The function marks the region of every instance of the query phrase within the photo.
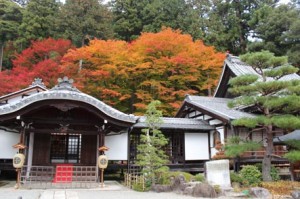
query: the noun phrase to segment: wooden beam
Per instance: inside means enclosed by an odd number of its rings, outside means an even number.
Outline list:
[[[84,125],[93,126],[97,125],[98,126],[102,126],[104,123],[104,119],[103,122],[98,122],[96,121],[92,122],[89,120],[79,119],[81,120],[75,119],[62,119],[54,118],[56,119],[48,118],[22,118],[23,121],[27,123],[31,123],[36,124],[34,123],[43,124],[62,124],[67,125],[65,124],[76,125]]]
[[[30,132],[42,134],[61,133],[59,130],[51,129],[27,129],[26,132]],[[78,130],[74,130],[68,129],[66,132],[62,132],[68,134],[78,134],[93,135],[98,134],[98,131],[90,131]]]
[[[223,122],[224,123],[228,123],[229,121],[229,119],[227,118],[225,118],[221,116],[211,112],[200,107],[188,102],[186,102],[189,107],[193,108],[193,109],[203,113],[204,114],[216,119],[217,119]]]
[[[200,117],[205,115],[203,113],[199,113],[201,114],[198,114],[194,116],[190,117],[191,118],[195,118]]]

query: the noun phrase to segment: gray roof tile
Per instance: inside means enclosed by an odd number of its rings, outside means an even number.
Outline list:
[[[162,119],[163,123],[159,125],[161,129],[173,129],[192,130],[203,130],[207,131],[208,130],[212,130],[216,128],[210,125],[206,122],[202,120],[198,119],[180,118],[162,117]],[[141,116],[138,121],[133,127],[136,128],[147,128],[146,118],[145,116]]]
[[[186,101],[198,107],[206,110],[212,113],[220,116],[228,120],[235,119],[237,119],[245,117],[255,117],[255,115],[253,114],[247,113],[236,109],[232,109],[227,106],[228,102],[232,100],[231,99],[223,98],[210,97],[198,96],[187,96],[185,100]]]
[[[226,65],[230,68],[233,73],[237,76],[249,74],[259,75],[258,74],[250,65],[248,65],[240,60],[239,57],[229,55],[225,61],[225,68],[226,66]],[[281,78],[280,80],[300,80],[300,76],[299,75],[294,73],[294,74],[287,75]],[[274,80],[271,78],[269,78],[269,80]]]

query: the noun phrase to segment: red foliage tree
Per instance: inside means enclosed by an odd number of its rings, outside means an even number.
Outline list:
[[[60,61],[65,53],[72,47],[71,42],[67,40],[49,38],[41,41],[33,41],[30,47],[26,49],[19,54],[16,55],[13,61],[13,66],[12,70],[8,70],[0,72],[0,95],[12,92],[23,88],[29,86],[32,81],[37,77],[42,78],[46,86],[50,87],[56,84],[57,78],[62,76],[62,69],[60,66]]]

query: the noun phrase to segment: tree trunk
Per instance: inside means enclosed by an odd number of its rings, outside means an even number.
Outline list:
[[[240,46],[240,50],[242,54],[246,52],[246,41],[244,31],[244,26],[243,22],[244,24],[242,17],[242,9],[243,9],[240,1],[235,0],[236,6],[235,8],[236,12],[236,16],[238,20],[239,18],[239,26],[238,24],[239,30],[239,36]]]
[[[0,73],[2,71],[3,57],[4,45],[5,44],[1,42],[0,45]]]
[[[267,126],[267,145],[266,150],[262,164],[262,171],[263,181],[270,182],[268,181],[272,181],[272,178],[270,174],[271,172],[271,156],[273,152],[273,140],[272,125],[268,125],[270,126]]]

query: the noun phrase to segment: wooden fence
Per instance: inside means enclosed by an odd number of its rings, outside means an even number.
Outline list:
[[[133,188],[134,185],[138,185],[143,189],[141,190],[145,190],[145,179],[144,175],[139,175],[127,173],[126,172],[124,177],[125,179],[125,186],[129,188]]]

